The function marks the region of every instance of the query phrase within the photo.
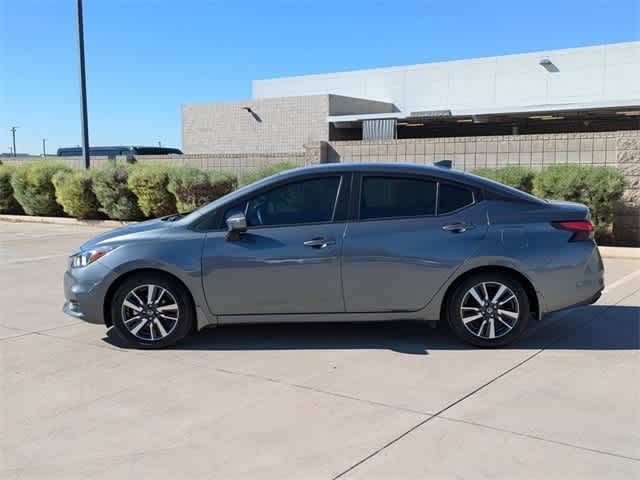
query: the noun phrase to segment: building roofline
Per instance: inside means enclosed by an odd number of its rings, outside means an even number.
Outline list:
[[[491,107],[467,109],[454,108],[448,109],[451,113],[451,117],[478,115],[507,114],[514,114],[561,111],[587,110],[613,108],[622,108],[627,109],[640,107],[640,98],[626,100],[618,100],[602,102],[581,102],[575,103],[501,107],[495,108]],[[420,117],[419,112],[413,112],[402,111],[397,112],[374,114],[333,115],[327,116],[327,122],[348,122],[379,119],[399,119],[416,118]]]
[[[494,55],[428,62],[413,64],[389,66],[367,68],[352,70],[345,70],[333,72],[304,74],[256,79],[252,80],[252,85],[257,82],[283,80],[306,78],[314,78],[372,72],[385,72],[402,71],[413,67],[418,68],[447,64],[466,63],[476,61],[484,61],[526,56],[532,55],[547,56],[584,50],[635,45],[640,46],[640,41],[631,41],[627,42],[622,42],[590,45],[558,49],[529,51],[525,52],[512,53],[501,55]]]

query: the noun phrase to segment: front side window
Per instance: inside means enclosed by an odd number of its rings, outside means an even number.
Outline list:
[[[473,193],[466,188],[440,183],[438,199],[438,215],[449,213],[460,209],[473,203],[474,201]]]
[[[434,215],[436,202],[436,183],[432,181],[409,178],[376,177],[367,177],[363,178],[360,205],[360,219],[378,219],[398,217],[409,217]]]
[[[225,219],[239,211],[244,211],[249,226],[277,226],[316,223],[323,223],[332,221],[340,183],[340,176],[332,177],[318,178],[292,183],[277,187],[249,200],[243,207],[230,209],[225,215]]]

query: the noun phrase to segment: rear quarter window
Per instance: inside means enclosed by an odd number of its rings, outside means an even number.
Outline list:
[[[452,185],[440,182],[438,200],[438,214],[440,215],[450,213],[461,209],[474,203],[474,196],[471,190],[461,186]]]

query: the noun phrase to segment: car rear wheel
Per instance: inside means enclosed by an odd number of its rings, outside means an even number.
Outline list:
[[[464,341],[473,345],[483,347],[494,347],[506,345],[518,339],[526,328],[530,314],[528,297],[520,282],[510,275],[498,273],[481,273],[472,276],[461,283],[455,290],[450,298],[448,306],[448,320],[455,333]]]
[[[194,320],[194,311],[189,293],[181,284],[168,276],[152,273],[140,273],[128,278],[118,286],[113,297],[111,308],[111,316],[115,330],[129,345],[145,349],[162,348],[174,344],[184,338],[191,330]]]

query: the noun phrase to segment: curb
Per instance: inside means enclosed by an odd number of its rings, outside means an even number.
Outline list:
[[[112,228],[116,228],[137,223],[138,222],[133,222],[110,220],[83,220],[67,217],[49,217],[39,216],[17,215],[12,215],[0,214],[0,222],[21,223],[30,223],[51,224],[73,226],[79,226]]]
[[[59,225],[76,226],[82,226],[100,228],[115,228],[138,223],[133,221],[97,220],[82,220],[66,217],[48,217],[20,215],[8,215],[2,214],[0,217],[0,222],[25,223],[55,224]],[[599,250],[602,257],[607,258],[630,259],[640,260],[640,247],[622,247],[598,246]]]

